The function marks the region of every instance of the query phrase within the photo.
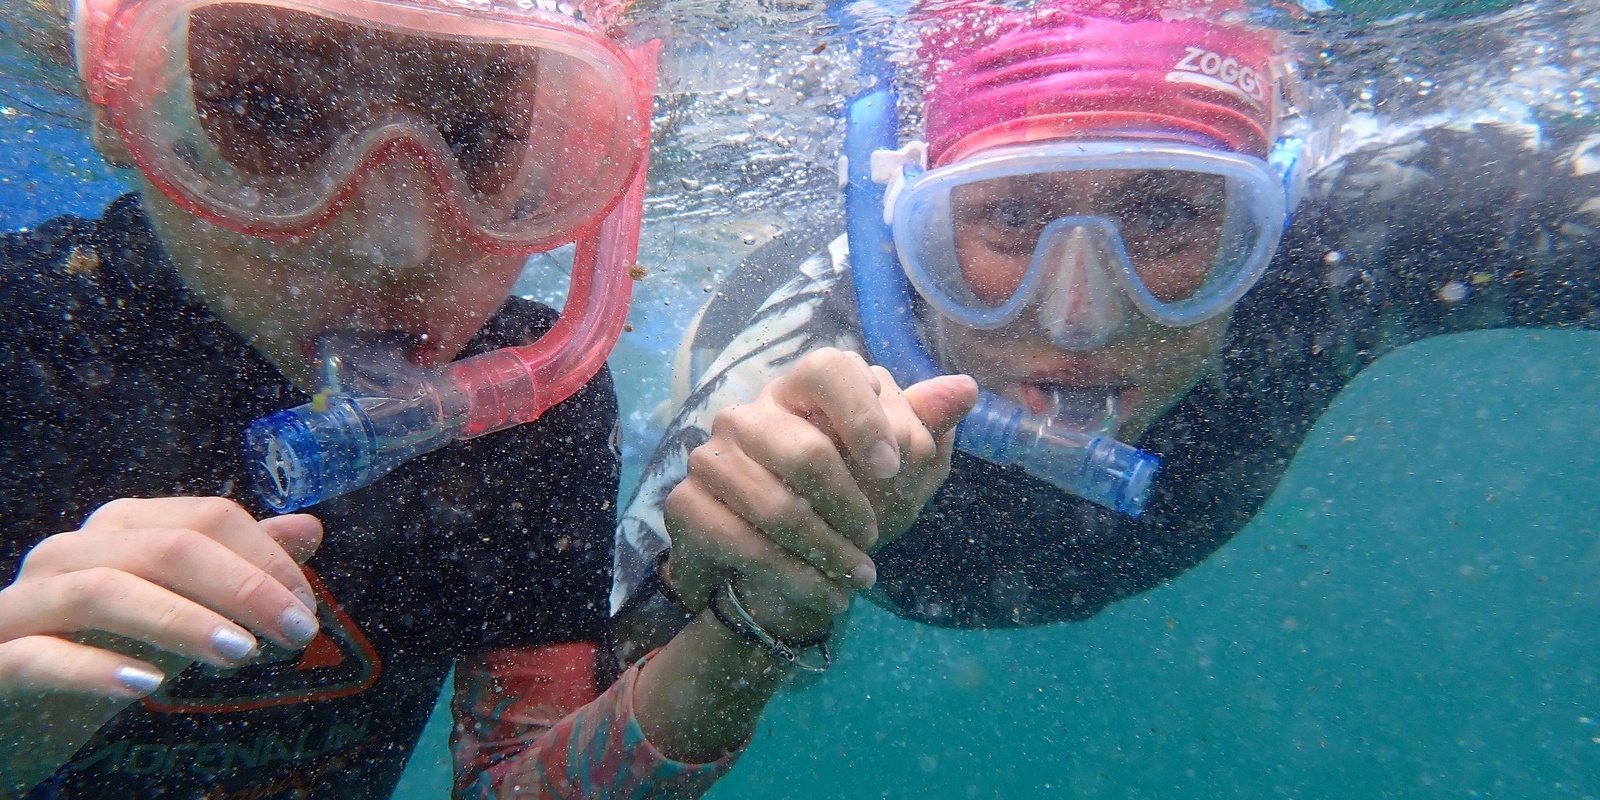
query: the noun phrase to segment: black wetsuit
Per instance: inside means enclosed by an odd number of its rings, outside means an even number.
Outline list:
[[[603,643],[618,467],[614,440],[618,410],[609,373],[605,372],[536,422],[444,448],[409,462],[372,486],[308,509],[326,525],[323,543],[307,566],[319,591],[321,634],[303,653],[278,652],[231,674],[196,664],[146,701],[119,714],[32,796],[116,798],[272,797],[385,798],[392,792],[454,661],[483,651],[570,642]],[[305,403],[308,398],[183,288],[132,195],[116,202],[98,222],[65,217],[0,240],[0,316],[8,333],[0,349],[6,412],[0,422],[0,577],[10,584],[26,552],[47,535],[75,529],[97,506],[119,497],[219,495],[235,499],[260,517],[268,513],[248,488],[241,445],[243,429],[264,414]],[[512,298],[472,340],[464,355],[534,340],[554,323],[554,311]]]
[[[909,532],[874,555],[880,578],[872,596],[904,617],[942,626],[1003,627],[1086,619],[1113,602],[1147,590],[1200,563],[1244,527],[1266,502],[1316,420],[1359,370],[1398,346],[1430,336],[1489,327],[1600,327],[1600,165],[1589,130],[1544,130],[1542,137],[1513,128],[1395,130],[1320,172],[1266,276],[1237,305],[1216,369],[1154,424],[1137,444],[1163,459],[1144,516],[1131,520],[1064,493],[1019,471],[956,453],[950,478]],[[829,240],[796,235],[751,258],[703,313],[690,348],[706,371],[670,426],[621,521],[613,608],[649,579],[640,577],[665,541],[659,520],[666,494],[681,476],[688,451],[705,440],[715,410],[740,401],[805,353],[825,345],[863,351],[843,240],[806,260],[802,254]]]

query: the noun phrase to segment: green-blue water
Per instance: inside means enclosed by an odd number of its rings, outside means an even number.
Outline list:
[[[1014,632],[957,632],[907,624],[863,602],[840,634],[837,667],[820,680],[781,695],[767,713],[739,767],[713,791],[711,798],[1352,797],[1587,797],[1600,795],[1600,591],[1600,480],[1600,333],[1491,332],[1424,342],[1391,355],[1359,377],[1321,422],[1265,512],[1216,556],[1168,586],[1114,607],[1090,622]],[[67,210],[92,214],[118,192],[77,130],[60,130],[9,99],[0,108],[0,141],[10,165],[0,183],[0,222],[9,230]],[[675,334],[702,299],[699,257],[678,252],[647,263],[690,265],[642,284],[631,333],[612,360],[629,429],[630,467],[646,456],[648,412],[662,399]],[[448,710],[440,706],[396,797],[411,800],[449,796]],[[724,270],[750,250],[733,234],[709,262]]]
[[[1404,348],[1361,375],[1324,417],[1264,513],[1221,552],[1171,585],[1115,607],[1090,622],[1011,632],[955,632],[906,623],[863,603],[843,633],[837,666],[816,684],[780,696],[767,713],[739,767],[712,792],[712,798],[1345,797],[1586,797],[1600,795],[1600,436],[1600,333],[1482,332]],[[449,789],[440,717],[397,798],[443,798]]]

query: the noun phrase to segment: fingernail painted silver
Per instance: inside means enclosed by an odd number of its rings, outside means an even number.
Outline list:
[[[296,607],[291,607],[283,612],[280,618],[280,627],[287,638],[296,646],[303,647],[311,642],[318,632],[318,625],[315,619],[303,609]]]
[[[152,670],[137,667],[125,666],[118,669],[115,674],[116,680],[126,689],[139,696],[145,696],[159,688],[165,677],[161,674]]]
[[[256,650],[257,644],[253,637],[228,627],[218,627],[212,638],[213,647],[223,657],[232,661],[242,661],[251,656]]]

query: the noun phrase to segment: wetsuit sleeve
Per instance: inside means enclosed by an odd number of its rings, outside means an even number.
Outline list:
[[[1316,182],[1317,192],[1298,216],[1306,221],[1284,245],[1309,287],[1321,281],[1364,365],[1398,346],[1434,335],[1504,327],[1595,327],[1600,324],[1600,139],[1583,130],[1479,124],[1425,128],[1352,153]]]
[[[647,740],[633,712],[633,692],[640,667],[629,668],[611,688],[596,696],[594,679],[598,653],[592,644],[578,643],[526,649],[493,651],[458,666],[453,707],[458,723],[452,737],[452,750],[457,763],[455,797],[482,800],[493,798],[697,798],[733,766],[739,752],[707,764],[691,764],[668,759]]]

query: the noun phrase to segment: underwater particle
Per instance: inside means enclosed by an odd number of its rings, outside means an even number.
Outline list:
[[[1289,616],[1290,617],[1285,617],[1281,624],[1281,628],[1285,631],[1292,631],[1296,630],[1300,627],[1300,623],[1295,617]]]
[[[747,245],[751,245],[755,243],[756,239],[755,235],[747,232],[741,234],[740,239],[743,244]]]
[[[1323,258],[1324,263],[1328,265],[1336,265],[1342,262],[1344,257],[1341,251],[1334,250],[1326,253]]]
[[[1356,442],[1357,438],[1354,434],[1350,434],[1345,436],[1340,439],[1340,444],[1348,444]]]
[[[628,268],[627,272],[630,279],[637,281],[644,280],[647,275],[647,271],[642,265],[634,264]]]
[[[692,191],[700,189],[703,185],[703,181],[698,180],[687,177],[680,177],[680,182],[684,189]]]
[[[92,248],[84,246],[75,246],[68,255],[64,263],[65,269],[69,274],[82,277],[94,277],[100,267],[100,263],[97,252]]]
[[[1177,622],[1175,618],[1169,616],[1166,619],[1166,624],[1169,629],[1175,629],[1177,626]]]
[[[952,681],[955,685],[963,689],[976,689],[988,684],[990,677],[979,660],[968,658],[955,659],[950,664],[950,670]]]
[[[76,377],[86,387],[92,389],[98,389],[108,384],[114,376],[115,372],[111,365],[103,361],[97,359],[81,364]]]
[[[313,412],[318,413],[325,413],[328,408],[328,401],[334,391],[330,388],[324,387],[314,394],[311,400],[310,405]]]
[[[623,326],[623,331],[632,333],[634,329],[632,325],[625,323]]]
[[[824,52],[827,48],[827,44],[828,43],[824,42],[819,44],[811,51],[813,55],[819,55]]]
[[[1451,280],[1439,288],[1437,295],[1442,302],[1452,305],[1459,303],[1468,296],[1468,287],[1459,281]]]
[[[1470,277],[1470,281],[1473,286],[1479,286],[1487,284],[1493,279],[1493,275],[1485,272],[1475,272]]]

